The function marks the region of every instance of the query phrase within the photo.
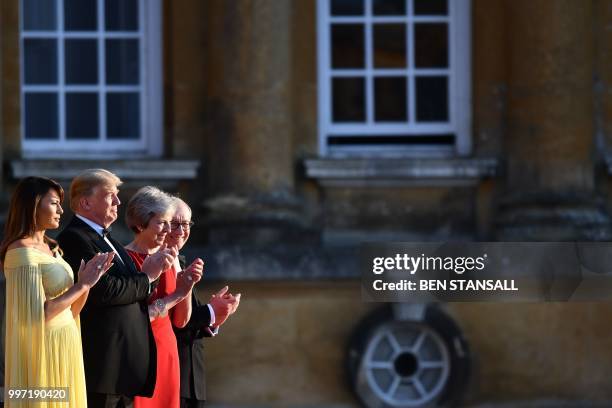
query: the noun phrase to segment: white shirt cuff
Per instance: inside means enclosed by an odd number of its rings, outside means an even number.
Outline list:
[[[208,306],[210,313],[211,318],[210,320],[210,324],[208,325],[212,326],[215,322],[216,320],[214,311],[213,307],[209,304],[206,305]],[[217,329],[218,331],[218,328]]]

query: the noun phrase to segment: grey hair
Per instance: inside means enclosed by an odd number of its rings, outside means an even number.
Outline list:
[[[178,196],[171,196],[171,197],[173,201],[175,211],[179,206],[183,205],[185,208],[189,210],[190,216],[193,215],[193,212],[191,208],[183,199]]]
[[[156,215],[165,214],[174,210],[176,203],[170,195],[155,187],[151,186],[145,186],[140,189],[132,196],[127,205],[126,214],[126,223],[129,228],[136,233],[140,233],[140,228],[146,228],[152,218]]]

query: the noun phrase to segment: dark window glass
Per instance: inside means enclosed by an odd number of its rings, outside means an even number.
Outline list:
[[[97,31],[97,0],[64,0],[64,25],[66,31]]]
[[[66,139],[97,139],[99,135],[99,120],[98,97],[98,93],[66,93]]]
[[[374,81],[375,107],[375,120],[380,122],[389,121],[396,121],[407,122],[407,94],[406,77],[376,77]]]
[[[416,110],[417,122],[448,121],[448,80],[446,76],[425,76],[421,77],[416,77]]]
[[[58,102],[56,93],[40,92],[29,92],[24,95],[25,111],[25,139],[59,139],[58,120]]]
[[[415,63],[417,68],[443,68],[448,67],[448,26],[444,23],[419,23],[414,25],[415,47]]]
[[[373,0],[373,11],[374,15],[406,15],[406,0]]]
[[[56,30],[56,0],[22,0],[23,8],[23,28],[25,31],[30,30]]]
[[[364,68],[364,26],[361,24],[334,24],[331,28],[332,64],[332,68]]]
[[[364,15],[364,4],[363,0],[331,0],[330,4],[332,16],[347,16]]]
[[[374,67],[379,68],[402,68],[406,67],[407,58],[406,57],[406,24],[373,24],[374,63]]]
[[[108,93],[106,100],[107,118],[106,122],[107,126],[107,139],[138,139],[140,136],[140,105],[138,93]]]
[[[365,101],[364,78],[360,77],[351,77],[343,78],[332,78],[333,117],[332,120],[335,122],[364,122],[366,117],[365,114]]]
[[[57,71],[57,41],[54,39],[24,39],[24,84],[57,84],[58,80]]]
[[[138,40],[134,39],[106,39],[106,80],[107,84],[136,85],[139,83],[139,48]]]
[[[65,39],[65,60],[66,84],[98,84],[98,55],[97,40],[93,39]]]
[[[448,11],[447,0],[414,0],[414,15],[447,15]]]
[[[107,31],[138,31],[138,0],[105,0],[105,26]]]

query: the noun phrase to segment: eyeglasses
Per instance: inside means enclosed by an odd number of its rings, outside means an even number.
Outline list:
[[[188,221],[190,222],[171,222],[170,224],[171,230],[177,230],[181,226],[184,231],[192,229],[191,228],[195,223],[192,221]]]

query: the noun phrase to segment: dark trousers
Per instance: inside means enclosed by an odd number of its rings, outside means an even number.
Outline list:
[[[87,392],[87,403],[89,408],[134,408],[134,403],[133,398],[120,395],[108,394],[103,394],[91,392]]]
[[[180,404],[180,408],[204,408],[205,406],[205,401],[195,400],[197,399],[186,398],[182,398],[181,396]]]

